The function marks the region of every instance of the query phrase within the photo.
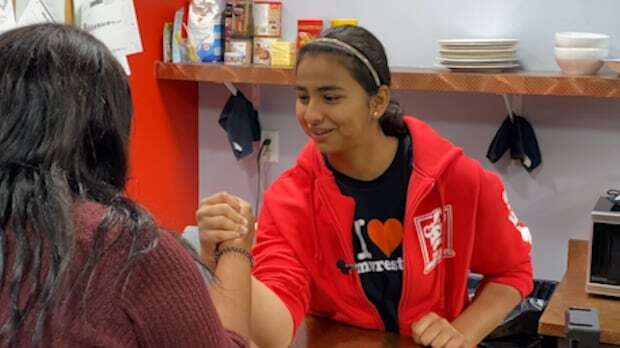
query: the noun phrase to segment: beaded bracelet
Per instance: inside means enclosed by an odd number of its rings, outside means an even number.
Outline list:
[[[216,263],[218,262],[220,257],[224,254],[230,252],[238,253],[239,254],[247,258],[247,259],[250,263],[251,267],[252,265],[253,267],[254,261],[252,254],[247,250],[243,248],[239,247],[229,246],[230,247],[225,247],[217,250],[215,254],[215,259]]]

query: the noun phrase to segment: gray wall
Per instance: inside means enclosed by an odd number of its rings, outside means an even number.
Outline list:
[[[530,175],[517,163],[504,158],[494,166],[485,157],[487,147],[506,114],[502,98],[496,95],[461,93],[397,92],[396,96],[408,112],[422,118],[488,168],[497,171],[504,180],[511,203],[519,217],[528,224],[533,233],[535,273],[538,278],[560,279],[565,269],[567,242],[570,238],[588,239],[591,224],[589,214],[597,197],[610,187],[620,188],[620,166],[618,162],[620,145],[620,99],[527,96],[523,98],[524,113],[536,130],[544,161],[543,166]],[[392,0],[380,2],[365,0],[317,0],[312,1],[286,1],[284,7],[284,37],[292,40],[295,35],[295,19],[303,17],[356,17],[382,40],[388,51],[392,66],[433,66],[436,48],[435,40],[442,38],[480,36],[519,37],[521,62],[529,70],[557,70],[553,57],[553,32],[566,30],[604,32],[612,36],[611,55],[620,56],[620,29],[615,18],[620,11],[620,1],[602,0],[597,2],[548,0],[543,3],[523,0],[433,1]],[[254,156],[238,162],[234,159],[224,133],[216,121],[229,94],[222,85],[204,83],[200,87],[200,195],[204,196],[222,190],[233,192],[252,202],[256,199],[256,172]],[[265,179],[270,182],[283,170],[292,165],[306,138],[298,126],[294,114],[294,94],[291,87],[260,86],[260,116],[263,129],[280,130],[280,163],[266,166]],[[240,86],[249,95],[248,86]]]

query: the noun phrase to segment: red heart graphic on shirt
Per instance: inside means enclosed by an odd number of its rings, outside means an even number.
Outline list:
[[[403,230],[401,222],[394,218],[390,218],[384,223],[376,219],[372,219],[368,224],[367,230],[369,237],[373,242],[386,256],[390,256],[397,247],[401,244],[403,236]]]

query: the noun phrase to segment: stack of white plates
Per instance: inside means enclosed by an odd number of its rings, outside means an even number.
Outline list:
[[[516,68],[520,67],[517,56],[517,39],[495,38],[489,38],[485,39],[454,39],[438,40],[440,46],[437,60],[438,66],[448,68],[453,70],[476,71],[499,71]]]

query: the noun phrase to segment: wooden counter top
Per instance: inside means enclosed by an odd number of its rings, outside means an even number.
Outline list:
[[[588,247],[588,241],[571,240],[569,244],[568,265],[566,274],[556,289],[548,305],[539,322],[539,333],[545,335],[564,337],[564,313],[569,306],[593,307],[598,309],[601,328],[601,343],[620,345],[620,299],[614,299],[590,295],[585,292],[585,284]],[[369,347],[418,347],[411,338],[381,331],[363,330],[326,319],[313,317],[307,317],[299,329],[291,347],[295,348],[334,347],[345,348]]]
[[[539,334],[561,337],[565,337],[564,326],[565,310],[570,306],[583,307],[592,307],[598,310],[601,329],[601,343],[620,345],[620,298],[617,299],[592,295],[585,293],[586,270],[587,264],[589,242],[581,240],[569,240],[569,246],[567,270],[564,277],[556,289],[548,305],[539,322]]]
[[[392,333],[380,331],[365,330],[349,326],[327,319],[307,316],[301,325],[291,346],[293,348],[322,348],[327,347],[350,348],[356,348],[360,347],[369,348],[400,347],[418,347],[411,337],[402,336]]]

